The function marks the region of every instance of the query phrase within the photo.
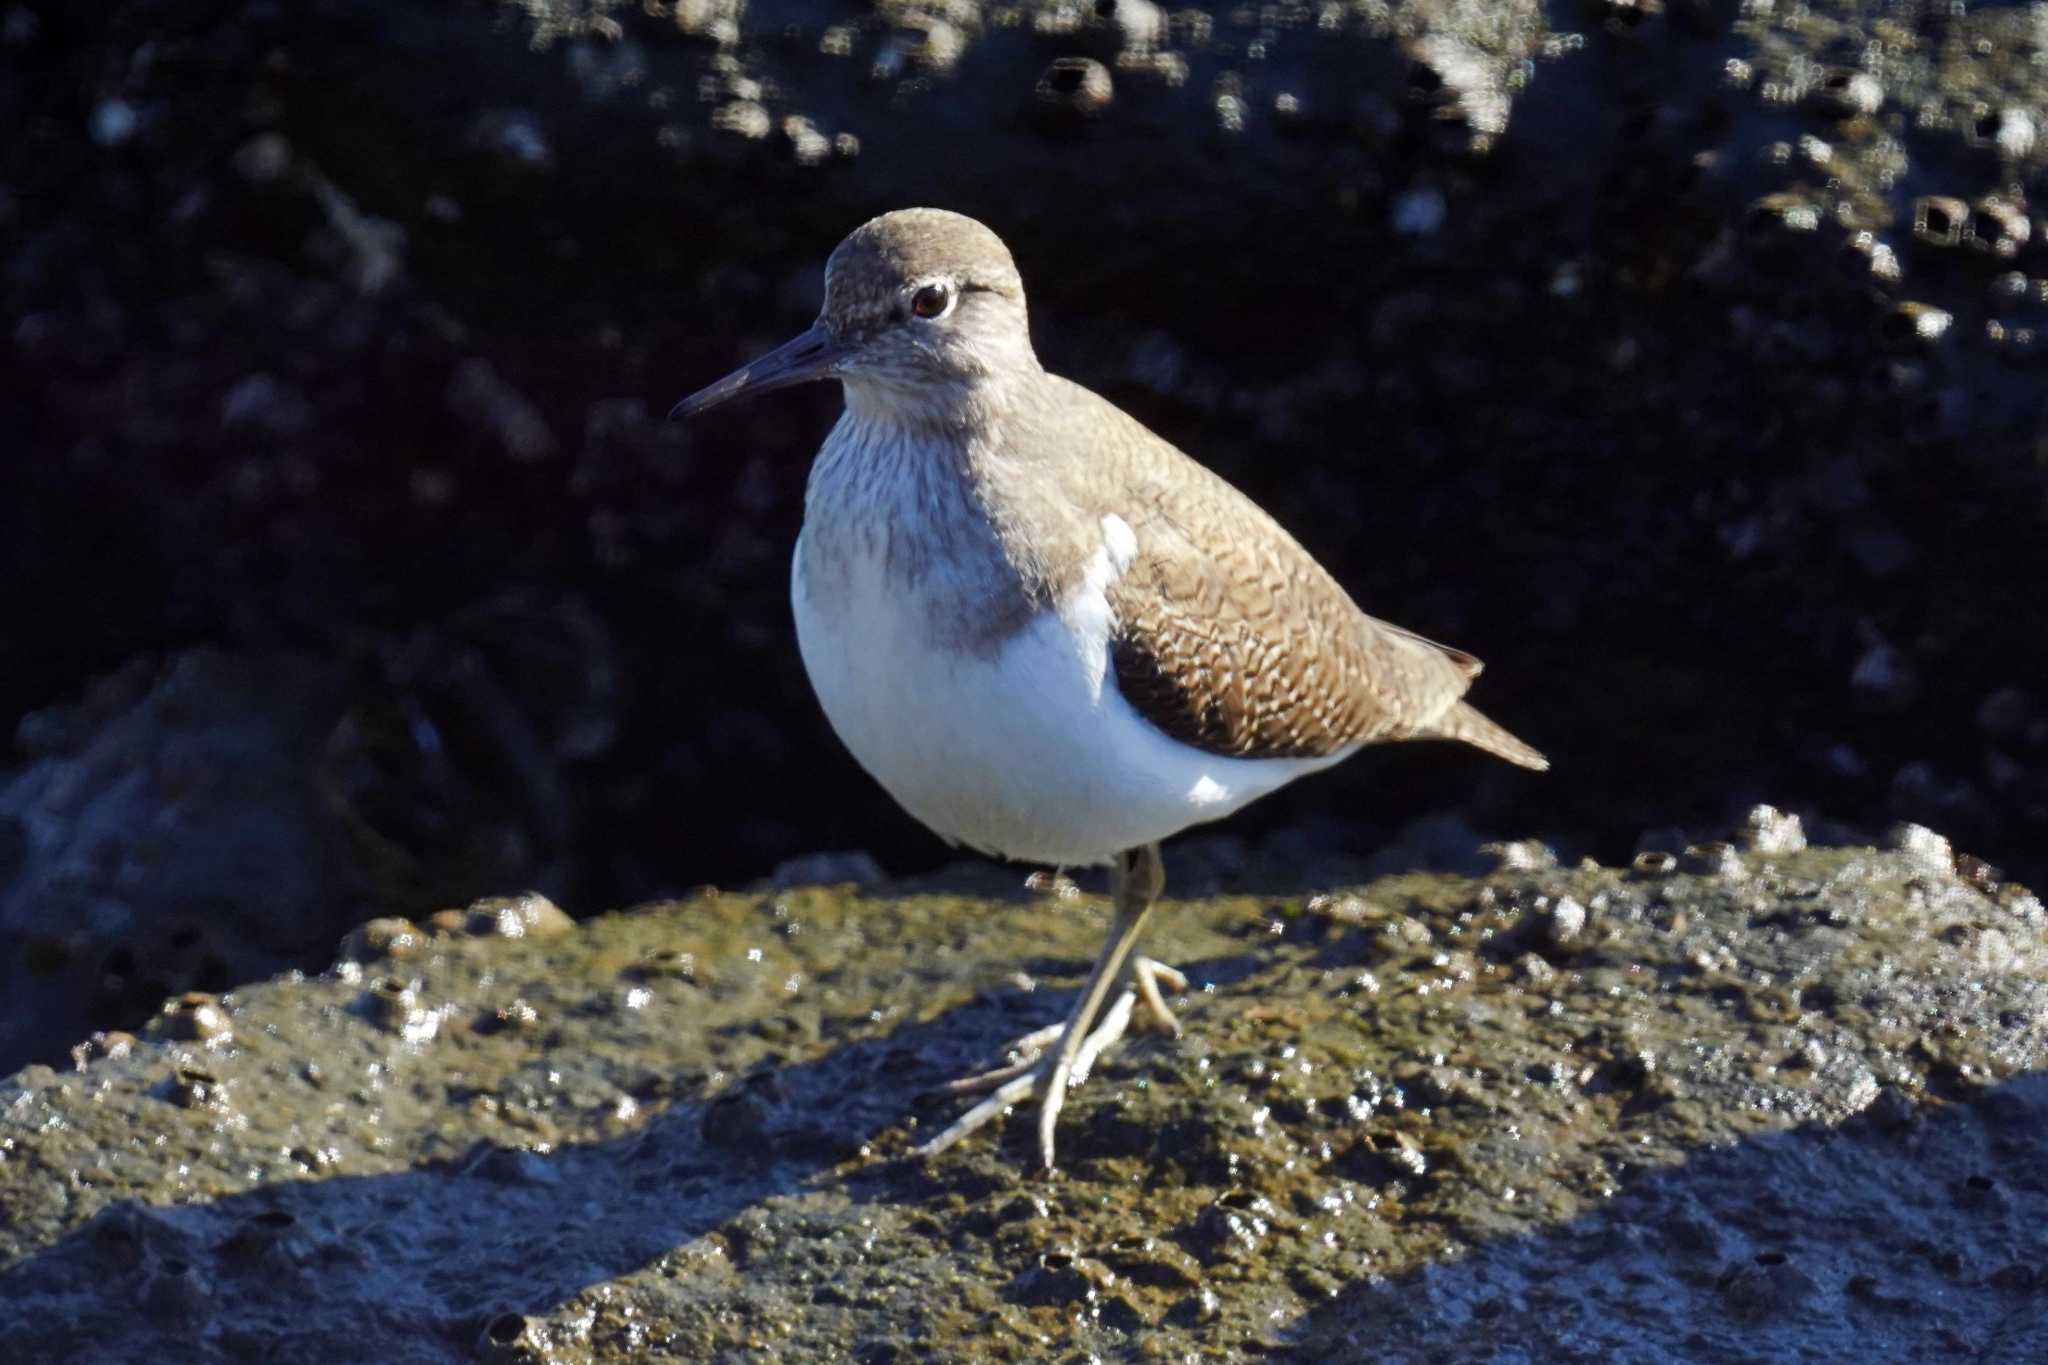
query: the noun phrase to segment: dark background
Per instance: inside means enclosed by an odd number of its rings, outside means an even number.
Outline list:
[[[871,213],[926,202],[981,216],[1014,247],[1047,366],[1094,386],[1239,484],[1299,534],[1369,610],[1489,660],[1473,700],[1554,759],[1542,778],[1436,744],[1370,752],[1233,820],[1250,882],[1371,855],[1412,825],[1541,838],[1604,861],[1716,831],[1761,799],[1848,837],[1916,819],[2020,877],[2040,877],[2048,803],[2048,713],[2040,706],[2048,270],[2039,36],[2023,7],[1841,4],[1737,23],[1734,5],[1397,5],[1378,18],[1284,7],[1161,11],[1123,0],[1034,21],[962,4],[942,20],[846,5],[217,3],[16,4],[0,12],[0,433],[0,734],[0,1000],[0,1065],[57,1056],[89,1026],[133,1025],[169,993],[323,963],[348,924],[535,885],[583,915],[706,882],[747,883],[806,851],[864,849],[897,875],[953,858],[864,778],[825,727],[795,655],[785,589],[807,465],[839,402],[823,385],[671,428],[668,404],[809,321],[830,246]]]

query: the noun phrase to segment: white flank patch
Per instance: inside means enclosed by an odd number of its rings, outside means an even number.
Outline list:
[[[1136,559],[1138,548],[1135,534],[1127,522],[1114,512],[1102,517],[1101,526],[1104,538],[1104,547],[1114,571],[1114,578],[1120,578]]]

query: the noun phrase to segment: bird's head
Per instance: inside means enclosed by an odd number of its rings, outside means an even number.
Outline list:
[[[1007,247],[993,231],[969,217],[939,209],[905,209],[882,215],[857,228],[834,249],[826,268],[825,303],[815,324],[799,336],[677,404],[670,416],[690,416],[729,400],[811,380],[838,379],[847,384],[850,402],[895,408],[948,405],[1005,376],[1035,370],[1022,283]]]

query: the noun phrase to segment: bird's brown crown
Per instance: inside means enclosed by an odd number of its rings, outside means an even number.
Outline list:
[[[827,262],[824,318],[839,327],[858,330],[890,320],[910,285],[940,279],[963,291],[997,293],[1022,308],[1023,285],[1009,251],[998,235],[973,218],[942,209],[917,208],[894,211],[874,218],[853,231],[836,248]]]

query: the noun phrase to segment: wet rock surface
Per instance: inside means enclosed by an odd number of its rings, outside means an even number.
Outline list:
[[[81,1046],[74,1071],[32,1066],[0,1084],[0,1266],[11,1359],[471,1360],[1224,1358],[1255,1350],[1287,1359],[1726,1358],[2018,1358],[2042,1330],[2048,1240],[2048,923],[2038,899],[1905,832],[1895,848],[1748,849],[1739,872],[1549,866],[1519,845],[1483,877],[1413,874],[1290,900],[1238,896],[1169,905],[1149,949],[1189,971],[1182,1041],[1143,1036],[1111,1056],[1069,1102],[1057,1180],[1030,1175],[1028,1120],[923,1163],[903,1153],[947,1109],[919,1092],[998,1056],[1005,1040],[1061,1015],[1102,931],[1100,897],[802,888],[658,904],[551,934],[503,929],[552,921],[529,899],[475,907],[427,925],[367,925],[331,971],[175,1002],[144,1036]]]
[[[37,585],[0,618],[0,725],[25,724],[14,761],[35,764],[34,726],[143,657],[155,668],[210,646],[258,677],[282,654],[312,659],[339,690],[300,720],[324,747],[293,806],[330,800],[376,910],[413,917],[511,883],[537,885],[575,910],[752,876],[814,848],[865,850],[900,875],[946,855],[881,801],[828,734],[800,675],[787,621],[785,572],[807,462],[835,402],[819,389],[679,431],[658,420],[670,400],[807,321],[830,243],[874,210],[937,201],[998,225],[1029,279],[1040,351],[1247,487],[1323,557],[1369,609],[1491,659],[1481,704],[1553,754],[1557,777],[1525,780],[1437,750],[1369,755],[1250,811],[1236,830],[1359,858],[1416,814],[1431,811],[1621,861],[1644,826],[1714,829],[1764,792],[1877,832],[1900,816],[1938,825],[1996,864],[2039,879],[2048,812],[2048,726],[2034,588],[2041,580],[2048,262],[2040,9],[1927,3],[1243,6],[725,3],[123,4],[0,8],[0,432],[0,578]],[[67,901],[0,942],[17,977],[79,924]],[[362,916],[317,894],[290,912],[321,943]],[[0,814],[0,882],[18,876],[24,812]],[[173,843],[195,880],[225,880],[222,860]],[[289,963],[289,929],[246,938]],[[89,948],[150,954],[144,933]]]

